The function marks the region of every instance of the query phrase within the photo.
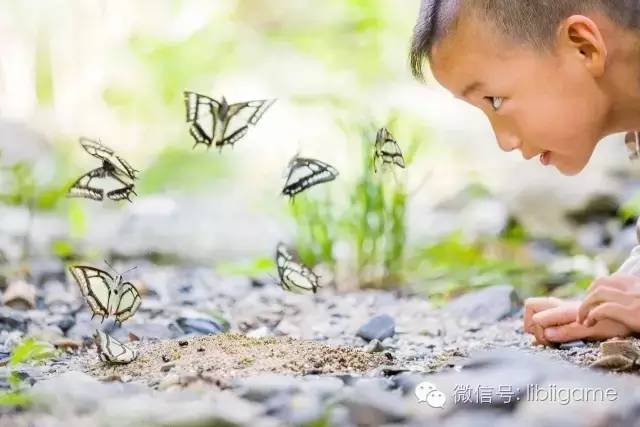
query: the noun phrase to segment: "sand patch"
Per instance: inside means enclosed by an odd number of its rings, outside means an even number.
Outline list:
[[[253,338],[238,334],[221,334],[217,335],[193,337],[147,343],[131,343],[139,352],[138,359],[126,365],[107,365],[99,361],[95,354],[86,359],[86,372],[104,379],[124,379],[156,385],[169,374],[212,382],[222,387],[228,386],[233,378],[251,376],[266,373],[273,373],[297,375],[310,374],[330,374],[363,373],[390,362],[385,355],[365,352],[358,348],[342,346],[331,346],[313,341],[300,340],[288,337],[275,337]]]

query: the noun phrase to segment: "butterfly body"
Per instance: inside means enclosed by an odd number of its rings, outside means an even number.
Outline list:
[[[332,166],[319,160],[314,159],[297,157],[297,155],[289,162],[288,169],[287,178],[281,194],[288,196],[293,199],[296,195],[316,185],[327,182],[333,181],[339,174],[337,170]]]
[[[103,162],[101,167],[92,170],[81,176],[71,187],[68,192],[68,197],[81,197],[99,201],[104,199],[104,189],[96,186],[91,182],[94,180],[99,180],[111,178],[118,182],[120,186],[106,193],[109,199],[117,201],[125,199],[129,201],[132,194],[136,195],[133,182],[137,177],[138,171],[121,157],[115,154],[113,150],[97,141],[90,140],[86,138],[80,138],[80,144],[87,153]]]
[[[227,145],[232,146],[247,134],[250,126],[255,126],[275,100],[258,100],[229,104],[224,96],[220,101],[194,92],[185,91],[184,98],[186,113],[186,120],[190,127],[190,133],[195,142],[194,147],[200,144],[205,144],[208,148],[215,146],[221,149]]]
[[[105,271],[92,267],[86,266],[75,266],[70,268],[70,272],[78,284],[84,297],[93,313],[92,317],[101,316],[103,322],[105,317],[114,316],[117,323],[121,323],[134,315],[141,303],[141,299],[137,290],[130,282],[125,282],[121,275],[116,275],[115,278]]]

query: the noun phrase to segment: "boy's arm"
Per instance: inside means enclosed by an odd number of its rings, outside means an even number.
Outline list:
[[[640,245],[636,245],[632,250],[629,256],[618,269],[615,273],[622,273],[624,274],[640,276]]]

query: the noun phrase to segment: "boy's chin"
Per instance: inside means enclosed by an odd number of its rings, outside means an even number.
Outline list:
[[[573,176],[577,175],[585,168],[586,164],[581,163],[579,164],[567,164],[562,162],[558,162],[554,165],[558,171],[563,175],[568,176]]]

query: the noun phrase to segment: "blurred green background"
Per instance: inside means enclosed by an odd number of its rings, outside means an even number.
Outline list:
[[[500,151],[482,114],[458,102],[432,82],[422,86],[411,79],[406,52],[420,1],[375,0],[273,1],[260,0],[30,1],[4,0],[0,6],[0,109],[2,116],[0,151],[0,190],[3,206],[0,246],[9,265],[28,262],[31,257],[57,256],[65,259],[148,258],[156,262],[192,262],[215,266],[223,273],[260,276],[273,271],[272,254],[278,239],[295,245],[303,259],[340,288],[405,286],[443,299],[470,288],[508,282],[528,293],[572,294],[587,285],[592,277],[618,265],[634,239],[599,245],[584,244],[578,224],[566,218],[567,210],[580,208],[593,194],[612,194],[615,207],[607,221],[596,221],[599,233],[624,231],[637,212],[627,185],[634,175],[621,144],[602,144],[592,165],[578,178],[568,178]],[[194,149],[184,119],[183,91],[188,89],[215,97],[225,96],[230,102],[269,98],[279,99],[256,127],[231,150]],[[79,136],[98,138],[143,172],[137,186],[138,197],[132,205],[66,199],[67,186],[96,163],[76,144]],[[279,195],[283,170],[294,153],[327,161],[341,171],[338,181],[315,188],[290,203]],[[369,161],[377,128],[387,126],[403,148],[409,168],[374,174]]]

